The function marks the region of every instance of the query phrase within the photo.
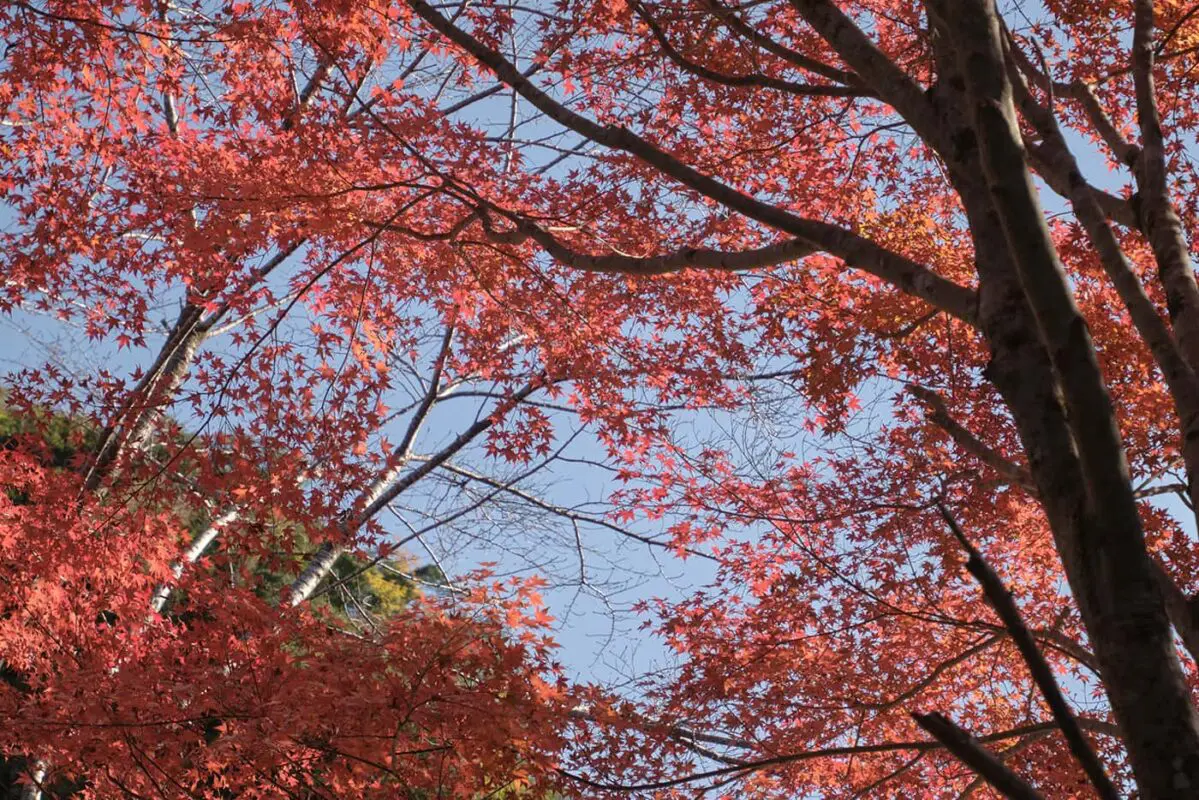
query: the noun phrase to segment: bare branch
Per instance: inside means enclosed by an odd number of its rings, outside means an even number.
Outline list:
[[[407,489],[442,465],[498,421],[494,413],[475,422],[439,451],[399,478],[391,471],[376,483],[366,495],[366,509],[339,525],[341,538],[348,537],[370,520]],[[344,550],[344,546],[327,540],[321,547],[304,570],[293,582],[290,588],[289,601],[293,607],[300,605],[309,597],[332,568],[337,558]],[[536,383],[530,383],[511,395],[508,402],[518,403],[541,387]]]
[[[600,518],[578,513],[569,509],[548,502],[541,498],[517,488],[510,482],[503,482],[448,462],[441,465],[443,470],[478,482],[518,498],[525,502],[576,523],[580,522],[599,526],[625,537],[649,546],[672,550],[676,549],[669,542],[665,542],[641,535]],[[716,560],[712,555],[689,548],[682,548],[689,555],[711,560]]]

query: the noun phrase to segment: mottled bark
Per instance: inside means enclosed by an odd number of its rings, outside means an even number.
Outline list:
[[[42,800],[43,794],[43,784],[46,778],[48,770],[48,763],[42,760],[37,760],[32,764],[32,768],[28,776],[29,780],[22,789],[20,796],[21,800]]]
[[[307,601],[322,581],[331,571],[339,556],[344,552],[345,548],[330,542],[324,542],[309,561],[305,568],[290,585],[288,601],[292,607],[298,606]]]
[[[181,559],[171,566],[175,582],[181,577],[187,566],[195,563],[215,540],[225,526],[237,519],[240,513],[236,510],[229,510],[216,519],[200,534],[196,537]],[[168,582],[163,584],[156,589],[151,601],[151,608],[154,613],[158,614],[162,612],[174,589],[174,582]]]
[[[102,431],[97,451],[84,481],[83,492],[87,494],[96,490],[123,453],[143,444],[162,406],[170,402],[187,375],[208,329],[202,322],[203,310],[199,305],[188,303],[182,309],[155,361],[134,389],[129,393],[126,405],[118,413],[113,423]]]

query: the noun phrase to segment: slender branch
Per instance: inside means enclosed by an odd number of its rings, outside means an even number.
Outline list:
[[[360,498],[367,508],[356,519],[346,515],[338,525],[337,537],[342,540],[350,538],[363,524],[371,519],[390,499],[380,504],[379,500],[390,493],[392,499],[413,482],[397,490],[398,477],[410,459],[413,446],[421,428],[438,399],[442,373],[452,345],[454,327],[451,323],[446,328],[429,380],[429,384],[400,441],[391,454],[392,466],[371,485]],[[308,600],[345,550],[345,545],[341,542],[325,541],[290,586],[289,601],[293,608]]]
[[[912,717],[918,725],[939,741],[943,746],[1006,797],[1016,800],[1043,800],[1042,796],[1030,785],[1012,771],[998,758],[971,735],[944,716],[938,713],[923,714],[913,713]]]
[[[625,784],[596,780],[559,769],[560,774],[589,787],[615,791],[643,791],[669,788],[708,779],[739,775],[772,767],[818,759],[909,751],[920,752],[947,749],[945,743],[938,739],[920,741],[904,741],[867,745],[833,747],[780,755],[756,760],[747,760],[739,764],[665,780],[635,784]],[[1050,721],[1021,726],[979,737],[974,742],[990,742],[1016,738],[1043,731],[1054,730],[1056,722]],[[1029,799],[1040,797],[1034,793]]]
[[[851,72],[836,68],[794,50],[761,33],[742,20],[733,10],[718,0],[707,0],[715,15],[733,31],[765,51],[800,69],[820,75],[834,81],[851,86],[864,87],[861,78]]]
[[[173,564],[171,568],[175,582],[179,579],[187,566],[195,563],[218,536],[223,528],[236,520],[240,514],[239,510],[231,509],[212,521],[208,527],[194,539],[191,545],[180,560]],[[160,585],[156,590],[151,601],[151,610],[157,614],[162,612],[174,589],[173,582],[167,582]]]
[[[1033,636],[1025,624],[1012,596],[993,569],[965,535],[954,518],[944,506],[939,506],[940,513],[953,534],[968,554],[966,568],[977,580],[989,602],[1001,619],[1020,652],[1076,759],[1103,800],[1119,800],[1119,795],[1094,750],[1084,735],[1059,686],[1051,668],[1039,649]]]
[[[396,481],[376,497],[359,516],[359,526],[371,519],[383,508],[416,482],[442,465],[473,440],[494,425],[498,420],[498,416],[494,413],[477,421],[434,455],[423,462],[402,478]],[[528,397],[539,388],[536,384],[530,383],[510,396],[509,403],[516,404]]]
[[[650,538],[613,524],[603,519],[575,512],[570,509],[555,505],[541,498],[517,488],[510,482],[505,483],[448,462],[441,465],[443,470],[480,483],[518,498],[534,506],[574,522],[580,522],[599,526],[651,547],[656,547],[671,550],[676,548],[669,543]],[[683,548],[688,555],[710,560],[718,560],[709,554],[689,548]]]
[[[761,87],[789,94],[802,96],[857,97],[875,96],[873,92],[862,87],[843,85],[819,85],[796,82],[759,73],[732,75],[722,73],[690,60],[672,45],[663,29],[641,3],[634,0],[631,5],[637,15],[648,27],[667,58],[684,71],[713,83],[739,88],[748,87]]]
[[[1199,292],[1179,217],[1170,199],[1167,183],[1164,139],[1153,74],[1155,56],[1153,44],[1155,14],[1153,0],[1136,0],[1134,7],[1134,30],[1132,47],[1134,83],[1142,146],[1137,173],[1143,228],[1153,250],[1161,282],[1167,296],[1168,309],[1180,346],[1194,369],[1199,370]]]
[[[1053,80],[1044,67],[1038,67],[1023,49],[1015,37],[1005,26],[1004,30],[1010,52],[1014,58],[1019,69],[1033,84],[1043,91],[1076,101],[1083,109],[1094,130],[1106,144],[1115,160],[1128,166],[1134,166],[1140,154],[1140,149],[1119,132],[1100,103],[1091,85],[1079,79],[1068,83]]]
[[[695,191],[745,216],[801,239],[807,240],[817,247],[965,321],[974,323],[975,295],[973,291],[937,275],[927,268],[838,226],[798,216],[784,209],[754,198],[684,163],[638,135],[620,126],[599,124],[569,109],[537,87],[501,55],[446,19],[424,0],[408,0],[408,4],[416,14],[452,42],[470,54],[523,96],[532,105],[560,124],[600,144],[630,153]]]
[[[497,231],[484,220],[484,227],[490,239],[510,244],[519,244],[528,239],[533,240],[560,263],[582,271],[642,275],[656,275],[672,273],[688,268],[735,272],[797,261],[817,251],[810,242],[800,239],[790,239],[778,243],[744,251],[721,251],[702,248],[686,248],[658,256],[638,257],[620,254],[594,255],[579,252],[564,245],[548,231],[527,220],[513,216],[518,228],[512,232]]]
[[[908,386],[908,391],[930,407],[929,420],[944,430],[959,447],[999,473],[1009,482],[1035,494],[1035,485],[1027,470],[1013,463],[984,443],[953,418],[940,395],[922,386],[914,384]]]
[[[884,702],[861,704],[875,711],[882,711],[891,709],[904,703],[938,681],[944,674],[959,665],[999,643],[1004,637],[1004,633],[995,633],[986,636],[980,641],[960,652],[956,655],[940,662],[917,682],[900,693]]]
[[[366,496],[367,507],[360,513],[339,525],[341,538],[348,537],[374,517],[397,497],[421,479],[439,467],[498,421],[497,414],[493,413],[477,421],[435,454],[398,479],[391,472],[373,486]],[[293,582],[290,588],[289,601],[293,607],[300,605],[309,597],[332,568],[345,547],[328,540],[321,547],[304,570]],[[509,403],[518,403],[541,387],[535,383],[530,383],[507,398]]]

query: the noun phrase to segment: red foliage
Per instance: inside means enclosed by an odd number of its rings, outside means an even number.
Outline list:
[[[1020,426],[990,374],[997,341],[980,321],[977,233],[938,141],[813,22],[817,9],[840,7],[880,46],[876,53],[936,109],[939,45],[923,2],[553,2],[522,6],[492,0],[435,8],[423,2],[84,2],[33,0],[0,7],[0,176],[4,312],[76,326],[100,362],[88,375],[26,359],[6,403],[30,430],[66,415],[79,429],[71,463],[54,463],[43,436],[16,437],[0,454],[0,717],[0,751],[39,761],[92,797],[402,797],[408,788],[459,798],[529,787],[585,795],[624,790],[662,796],[719,790],[736,797],[956,796],[976,779],[917,726],[912,711],[942,711],[990,743],[1049,796],[1081,796],[1089,789],[1017,652],[934,510],[946,506],[1002,575],[1118,785],[1133,786],[1130,762],[1081,613],[1072,601]],[[304,606],[300,578],[279,602],[232,551],[298,573],[287,530],[339,551],[416,538],[380,513],[403,492],[435,523],[456,520],[443,498],[473,502],[463,486],[514,495],[515,476],[554,461],[582,426],[615,479],[611,516],[591,522],[716,565],[714,580],[685,597],[644,598],[637,608],[677,662],[618,689],[566,681],[531,571],[504,583],[481,571],[356,635],[326,610]],[[1148,500],[1185,478],[1177,398],[1111,280],[1086,224],[1066,215],[1049,226],[1111,395],[1149,550],[1184,593],[1198,589],[1192,515]],[[1105,139],[1080,94],[1058,97],[1029,81],[1104,185],[1116,242],[1163,319],[1169,305],[1131,195],[1141,180],[1112,142],[1137,136],[1137,102],[1128,60],[1129,3],[1046,2],[1038,19],[1006,18],[1027,76],[1045,68],[1061,87],[1087,86],[1112,131]],[[1184,3],[1158,2],[1157,102],[1169,128],[1164,152],[1182,230],[1193,238],[1199,199],[1190,151],[1199,123],[1193,71],[1199,19]],[[228,511],[221,554],[183,558],[199,527]],[[1057,190],[1044,131],[1022,116],[1032,166]],[[534,506],[579,528],[567,501]],[[181,594],[170,614],[152,605],[165,585]],[[468,452],[491,473],[476,475],[455,460]]]

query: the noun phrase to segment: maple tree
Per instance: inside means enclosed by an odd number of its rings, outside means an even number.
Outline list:
[[[100,363],[83,373],[53,359],[13,372],[6,404],[21,424],[0,452],[0,743],[13,792],[111,797],[671,796],[1189,796],[1199,787],[1195,510],[1199,461],[1199,296],[1188,248],[1199,218],[1195,147],[1199,5],[1170,1],[710,0],[427,3],[423,0],[296,0],[290,3],[18,0],[2,6],[3,311],[79,330]],[[641,549],[611,553],[618,568],[636,568],[642,552],[714,566],[714,578],[682,596],[651,592],[633,609],[676,659],[621,686],[567,679],[543,598],[546,549],[567,554],[548,582],[592,591],[587,551],[594,533]],[[482,566],[419,598],[389,597],[385,571],[401,548],[448,527],[472,538]],[[524,486],[541,473],[572,484],[603,474],[611,491],[598,514]],[[587,478],[564,449],[585,433],[594,443]]]

